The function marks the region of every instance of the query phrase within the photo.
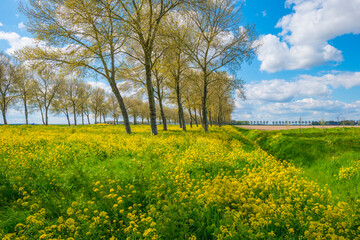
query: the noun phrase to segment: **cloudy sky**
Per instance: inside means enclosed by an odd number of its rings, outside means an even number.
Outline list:
[[[274,121],[281,120],[298,120],[300,116],[304,120],[336,120],[339,114],[347,119],[360,119],[360,6],[360,0],[278,0],[274,1],[264,0],[247,0],[243,10],[244,23],[255,24],[262,46],[251,65],[244,65],[236,74],[246,82],[247,101],[236,99],[236,109],[233,115],[233,119],[242,120]],[[10,54],[15,50],[33,43],[31,36],[26,31],[24,27],[26,20],[17,10],[17,0],[0,0],[0,50]],[[9,122],[23,123],[21,112],[12,109],[9,113]],[[61,117],[51,117],[50,123],[58,123],[65,120]],[[32,115],[31,120],[37,123],[40,119],[36,115]],[[107,86],[102,83],[92,83],[102,85]]]

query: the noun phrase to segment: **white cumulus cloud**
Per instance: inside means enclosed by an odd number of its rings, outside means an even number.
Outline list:
[[[287,15],[280,19],[276,26],[282,29],[281,33],[277,36],[270,34],[262,36],[263,46],[259,49],[258,58],[262,63],[261,70],[270,72],[274,72],[282,70],[305,69],[328,62],[340,62],[344,60],[341,51],[330,45],[328,41],[344,34],[360,34],[360,0],[347,0],[346,3],[342,0],[287,0],[285,5],[293,9],[293,13]]]
[[[264,80],[258,83],[251,83],[246,85],[246,95],[249,100],[256,100],[272,102],[288,102],[296,98],[309,97],[330,97],[334,89],[342,87],[349,89],[356,86],[360,86],[360,72],[332,72],[319,76],[305,75],[301,75],[294,80],[288,81],[281,79]]]
[[[298,120],[300,116],[305,121],[316,121],[323,118],[326,120],[336,120],[340,114],[347,119],[351,119],[355,120],[359,119],[360,105],[360,101],[348,103],[337,100],[321,99],[307,98],[303,98],[295,101],[285,102],[264,102],[252,100],[240,102],[238,103],[243,107],[236,108],[233,114],[233,118],[238,120],[265,121],[263,120],[272,121],[291,121]]]
[[[26,27],[24,23],[22,22],[21,21],[18,25],[18,28],[21,30],[25,29]]]
[[[90,86],[91,85],[92,88],[100,88],[104,90],[105,90],[105,92],[109,94],[110,93],[112,92],[111,87],[107,84],[103,82],[95,81],[89,81],[87,82]]]
[[[356,86],[360,86],[360,72],[332,72],[334,73],[329,73],[318,77],[309,75],[300,75],[300,78],[308,82],[316,82],[322,84],[330,85],[335,89],[342,87],[349,89]]]
[[[323,73],[315,76],[309,75],[300,75],[295,78],[290,80],[278,79],[265,80],[258,82],[245,84],[247,99],[244,101],[238,98],[235,99],[235,110],[233,114],[233,119],[246,120],[266,120],[270,121],[274,120],[296,120],[301,116],[305,120],[317,120],[324,118],[327,120],[335,120],[340,113],[347,119],[360,119],[360,101],[349,102],[333,99],[333,91],[340,88],[348,89],[360,86],[360,72],[349,72],[331,71],[333,72]]]
[[[5,51],[6,53],[11,55],[12,54],[17,50],[18,50],[26,46],[32,46],[37,44],[37,42],[32,38],[26,37],[22,37],[18,34],[14,32],[8,32],[0,31],[0,40],[5,40],[9,43],[10,47]]]

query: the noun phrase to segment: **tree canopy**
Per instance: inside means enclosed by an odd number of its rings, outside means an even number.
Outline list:
[[[129,115],[133,116],[135,124],[142,111],[141,118],[149,120],[152,134],[156,135],[158,119],[162,123],[165,131],[168,117],[164,108],[176,107],[179,126],[186,132],[186,124],[200,121],[206,133],[209,123],[231,120],[231,115],[235,93],[234,89],[238,88],[243,94],[242,86],[233,74],[234,70],[238,70],[243,62],[249,61],[253,58],[258,46],[257,36],[253,26],[242,24],[241,7],[243,2],[228,0],[141,0],[137,1],[103,0],[86,0],[82,1],[68,0],[29,0],[28,4],[20,4],[20,9],[27,18],[26,28],[38,42],[37,46],[26,47],[16,52],[17,58],[22,61],[51,66],[50,68],[60,68],[70,76],[74,71],[82,73],[79,79],[68,80],[64,87],[59,87],[52,110],[56,114],[68,104],[59,104],[58,100],[68,102],[76,124],[76,116],[81,115],[83,124],[85,115],[88,119],[90,110],[95,118],[101,115],[104,119],[110,112],[115,122],[121,113],[127,133],[131,133]],[[94,103],[90,101],[99,90],[94,89],[89,96],[85,96],[82,81],[98,77],[106,80],[110,86],[113,96],[105,96],[102,108],[94,107]],[[39,99],[39,94],[33,94],[39,109],[44,115],[44,123],[47,123],[47,110],[50,106],[44,108]],[[140,102],[148,104],[148,111],[139,108]],[[38,78],[46,72],[35,69]],[[75,90],[79,92],[76,97],[71,97]],[[114,106],[116,98],[119,109]],[[76,89],[70,89],[75,83]]]

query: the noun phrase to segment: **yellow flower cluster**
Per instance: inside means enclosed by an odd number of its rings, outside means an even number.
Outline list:
[[[162,132],[157,136],[150,136],[149,126],[136,126],[132,135],[126,135],[123,128],[118,126],[97,125],[73,127],[49,126],[0,126],[0,210],[10,221],[3,221],[4,217],[0,217],[0,239],[211,239],[360,239],[360,214],[358,205],[351,206],[332,197],[329,190],[320,188],[313,182],[301,177],[301,170],[285,162],[279,162],[273,157],[252,144],[233,127],[212,127],[210,133],[203,133],[199,127],[184,133],[174,126],[167,132]]]
[[[345,167],[341,167],[339,170],[338,178],[341,180],[351,179],[356,177],[360,177],[360,160],[351,163],[351,166]]]

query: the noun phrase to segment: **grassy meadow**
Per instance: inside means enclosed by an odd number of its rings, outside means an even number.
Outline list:
[[[349,132],[345,135],[334,133],[329,141],[322,132],[308,132],[315,136],[306,138],[307,129],[299,139],[315,147],[315,142],[327,141],[321,153],[313,153],[311,149],[302,152],[314,157],[302,162],[291,149],[277,154],[275,145],[280,147],[283,136],[292,139],[291,131],[284,133],[271,132],[265,137],[261,137],[262,132],[241,130],[230,126],[211,128],[209,133],[203,133],[201,128],[194,128],[185,134],[176,126],[171,126],[169,132],[162,132],[157,136],[151,136],[149,126],[134,126],[132,135],[127,135],[121,126],[96,125],[75,127],[55,126],[0,126],[0,239],[239,239],[360,239],[360,203],[354,199],[349,202],[332,193],[336,188],[318,181],[319,176],[308,177],[316,173],[315,165],[328,160],[325,150],[332,149],[331,164],[322,168],[333,168],[334,176],[324,171],[323,175],[339,183],[355,181],[358,177],[357,172],[358,162],[359,132]],[[337,149],[331,148],[332,141],[345,143]],[[350,151],[345,142],[353,146]],[[265,148],[275,156],[267,153]]]
[[[331,190],[333,194],[341,200],[349,202],[356,202],[360,197],[360,128],[340,128],[316,129],[317,128],[306,129],[302,129],[300,134],[299,129],[283,131],[265,131],[238,129],[243,134],[273,156],[280,161],[285,160],[303,169],[303,174],[310,179]]]

